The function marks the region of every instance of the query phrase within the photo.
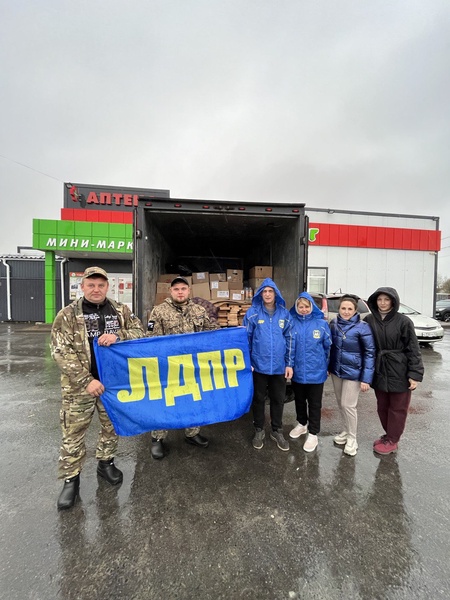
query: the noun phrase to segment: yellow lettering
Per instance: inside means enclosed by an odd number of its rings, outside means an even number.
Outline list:
[[[245,364],[244,360],[243,353],[240,349],[225,349],[224,352],[225,364],[227,371],[227,378],[229,387],[238,387],[238,382],[236,372],[245,369]]]
[[[200,379],[203,391],[212,391],[214,388],[219,389],[223,389],[226,387],[224,377],[223,367],[221,361],[221,355],[220,351],[212,351],[208,352],[201,352],[197,355],[199,367]],[[211,374],[211,367],[212,369],[212,374],[214,378],[214,387]]]
[[[117,397],[120,402],[132,402],[142,400],[145,396],[145,390],[147,384],[150,400],[157,400],[162,399],[162,388],[160,380],[158,358],[153,357],[149,358],[128,358],[129,381],[130,393],[126,390],[121,390],[117,393]],[[144,370],[146,375],[144,378]]]
[[[175,406],[175,397],[191,394],[194,400],[201,400],[201,396],[199,387],[195,379],[195,371],[192,354],[185,354],[187,355],[168,356],[168,367],[167,386],[165,390],[165,396],[166,406]],[[184,385],[181,384],[181,371],[183,375]]]

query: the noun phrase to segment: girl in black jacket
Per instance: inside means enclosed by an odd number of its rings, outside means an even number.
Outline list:
[[[374,442],[374,451],[380,454],[389,454],[397,450],[399,440],[404,430],[412,390],[416,389],[417,383],[422,381],[424,370],[419,346],[412,321],[406,316],[398,313],[400,301],[397,291],[390,287],[380,287],[369,297],[368,302],[371,313],[365,320],[371,326],[374,336],[377,353],[375,372],[372,384],[377,400],[377,411],[385,433]]]

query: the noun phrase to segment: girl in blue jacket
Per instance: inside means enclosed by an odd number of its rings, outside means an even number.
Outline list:
[[[272,279],[266,278],[258,289],[252,301],[252,305],[245,315],[243,324],[247,329],[253,373],[254,393],[252,408],[254,420],[255,432],[252,442],[254,449],[263,449],[265,434],[264,428],[265,418],[265,399],[268,392],[270,403],[271,429],[270,437],[282,451],[289,451],[289,445],[283,434],[282,425],[282,420],[286,391],[286,379],[292,378],[293,351],[292,328],[290,315],[280,292]]]
[[[293,440],[304,434],[309,433],[302,449],[308,452],[314,451],[318,444],[318,434],[320,430],[323,389],[327,376],[328,359],[331,342],[330,329],[322,311],[316,305],[312,297],[306,292],[302,292],[290,311],[293,321],[294,341],[295,351],[292,384],[294,393],[297,418],[298,422],[289,435]]]
[[[356,438],[357,432],[357,404],[360,391],[366,392],[369,388],[374,374],[375,362],[375,344],[371,328],[366,322],[361,320],[357,310],[358,297],[350,295],[345,295],[340,299],[339,314],[330,324],[333,344],[331,350],[329,368],[336,397],[344,425],[344,430],[334,438],[334,442],[339,445],[345,445],[344,453],[350,456],[356,455],[358,447]]]

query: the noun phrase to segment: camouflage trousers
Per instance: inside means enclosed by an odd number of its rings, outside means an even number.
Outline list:
[[[85,435],[94,415],[96,408],[101,426],[97,442],[96,455],[97,460],[109,460],[115,456],[118,444],[118,437],[100,399],[83,392],[69,399],[63,399],[62,407],[60,411],[60,420],[62,431],[62,445],[60,451],[58,467],[58,479],[67,479],[75,476],[81,471],[85,460],[86,451],[85,442]]]
[[[169,432],[168,430],[152,430],[151,433],[152,438],[159,440],[164,440],[167,436]],[[191,428],[187,428],[185,429],[185,433],[186,437],[193,437],[199,433],[200,431],[200,427],[193,427]]]

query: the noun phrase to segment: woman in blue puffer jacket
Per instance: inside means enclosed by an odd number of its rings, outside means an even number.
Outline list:
[[[324,384],[328,375],[327,371],[329,352],[331,341],[330,329],[322,311],[316,305],[312,297],[306,292],[301,292],[290,312],[293,324],[295,353],[294,358],[293,377],[291,382],[295,397],[296,412],[298,424],[291,430],[289,436],[294,439],[308,433],[303,449],[307,452],[313,452],[319,443],[317,435],[320,431],[322,399]]]
[[[345,445],[344,453],[350,456],[356,455],[358,447],[356,438],[357,432],[357,404],[360,391],[367,392],[374,374],[375,362],[375,343],[370,326],[360,319],[357,309],[358,297],[351,295],[345,295],[340,299],[339,314],[330,324],[333,344],[331,348],[329,368],[337,401],[344,424],[344,430],[334,438],[334,442],[339,445]]]

